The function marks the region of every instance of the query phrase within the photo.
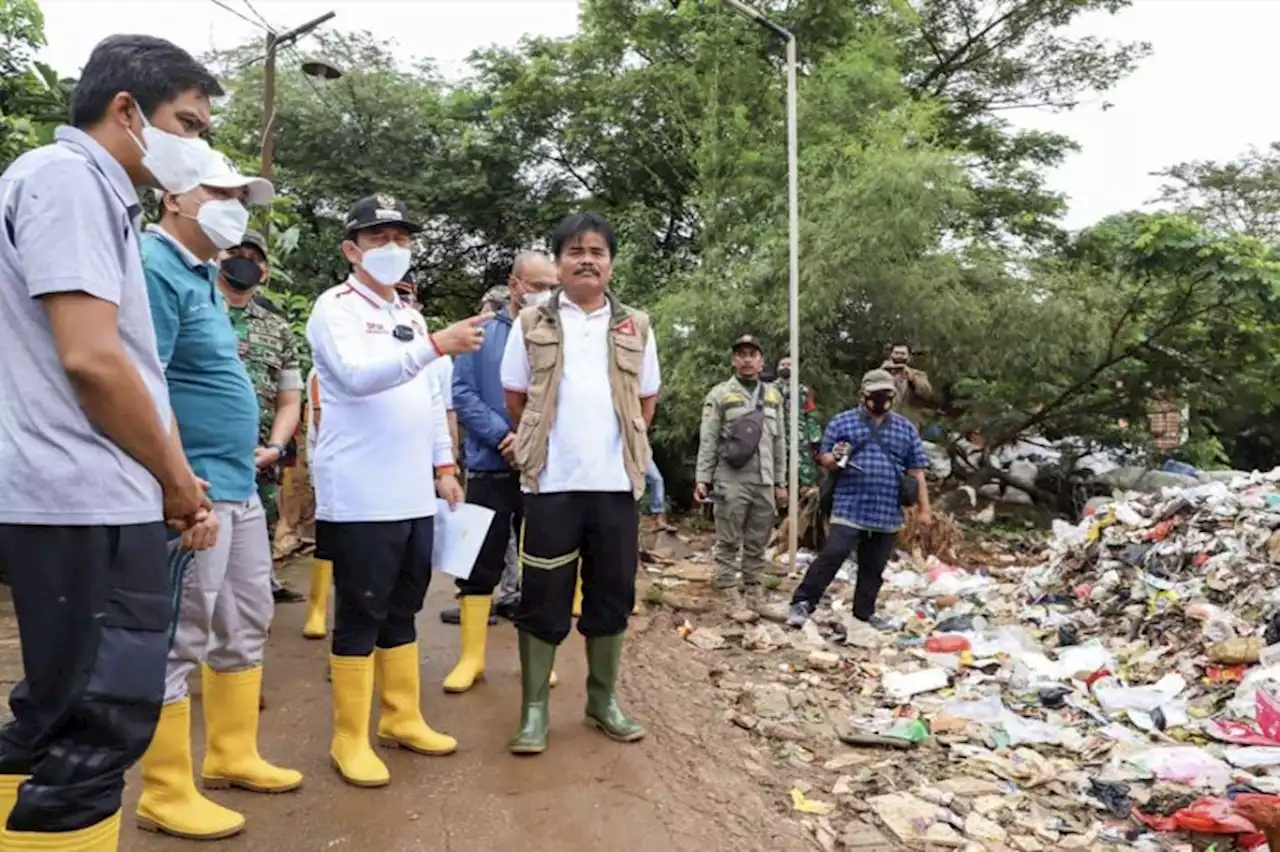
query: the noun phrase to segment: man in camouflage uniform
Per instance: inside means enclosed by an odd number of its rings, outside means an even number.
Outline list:
[[[228,314],[239,339],[241,360],[245,363],[257,393],[261,418],[259,446],[254,452],[258,471],[258,493],[267,516],[269,540],[274,544],[276,524],[280,515],[277,497],[280,483],[280,463],[297,428],[301,413],[302,379],[295,338],[286,318],[266,308],[253,294],[268,277],[269,267],[266,241],[259,233],[249,231],[240,245],[228,250],[222,260],[218,286],[228,306]],[[300,602],[306,597],[283,586],[272,570],[273,595],[276,602]]]
[[[716,568],[713,585],[724,597],[731,619],[742,622],[754,621],[764,603],[762,586],[765,564],[764,552],[779,509],[787,504],[783,398],[777,388],[760,380],[764,362],[760,339],[748,333],[736,339],[733,348],[734,377],[712,388],[704,402],[696,474],[695,501],[714,503],[716,534],[714,553]],[[735,467],[727,461],[736,422],[756,411],[764,413],[759,442],[743,466]]]
[[[798,475],[799,485],[802,489],[809,488],[817,484],[819,477],[818,468],[815,461],[815,454],[821,443],[822,432],[815,404],[810,390],[802,383],[799,387],[800,398],[802,402],[799,427],[800,437],[799,471]],[[785,418],[784,431],[785,439],[789,441],[791,416],[791,359],[789,355],[780,360],[777,371],[778,379],[776,383],[783,397],[783,410]]]

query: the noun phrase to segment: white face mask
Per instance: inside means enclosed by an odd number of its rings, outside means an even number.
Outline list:
[[[551,298],[551,290],[545,290],[540,292],[526,293],[522,295],[522,304],[526,307],[531,307],[543,305]]]
[[[139,106],[138,110],[143,122],[142,141],[129,130],[131,137],[143,152],[142,164],[162,189],[174,193],[188,192],[197,183],[205,170],[204,165],[213,153],[209,145],[203,139],[181,137],[156,128],[150,124]]]
[[[410,249],[402,247],[392,242],[378,248],[364,251],[360,265],[375,281],[384,286],[391,286],[401,281],[410,268],[412,260],[412,253]]]
[[[238,201],[229,199],[207,201],[201,205],[195,218],[200,227],[217,249],[226,250],[241,244],[248,226],[250,215],[246,207]]]

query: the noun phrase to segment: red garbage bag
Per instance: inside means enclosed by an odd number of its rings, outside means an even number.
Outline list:
[[[1184,831],[1204,834],[1241,835],[1240,843],[1247,848],[1253,848],[1262,836],[1250,821],[1236,812],[1232,803],[1253,800],[1266,800],[1280,806],[1280,796],[1241,793],[1233,799],[1214,797],[1202,798],[1167,817],[1145,814],[1135,808],[1132,815],[1137,820],[1155,831],[1166,832]]]

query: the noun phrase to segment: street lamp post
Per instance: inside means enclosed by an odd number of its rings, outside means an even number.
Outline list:
[[[276,62],[278,49],[291,46],[304,36],[334,17],[336,13],[332,11],[283,33],[269,32],[266,38],[266,53],[264,70],[263,125],[260,153],[260,175],[268,180],[273,179],[274,167],[274,136],[276,113]],[[324,63],[314,62],[304,66],[304,74],[332,79],[342,75],[336,67]]]
[[[722,0],[725,6],[760,25],[784,41],[786,46],[787,95],[787,130],[789,245],[789,345],[792,367],[790,379],[789,468],[788,535],[789,567],[795,571],[798,546],[798,529],[800,434],[799,423],[801,406],[799,376],[801,362],[799,339],[799,266],[797,52],[795,34],[765,16],[760,10],[740,0]]]

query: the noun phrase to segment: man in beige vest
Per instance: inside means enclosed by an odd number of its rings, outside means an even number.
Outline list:
[[[511,420],[516,423],[516,458],[524,494],[520,557],[524,588],[517,613],[523,694],[520,728],[508,747],[513,754],[535,754],[546,750],[549,682],[558,645],[568,636],[578,564],[581,559],[583,602],[577,630],[586,638],[588,665],[586,720],[616,742],[641,740],[646,731],[619,708],[615,690],[624,635],[635,598],[639,520],[637,503],[645,488],[645,472],[651,457],[647,431],[656,409],[660,378],[656,348],[647,315],[620,303],[608,289],[617,244],[610,224],[596,213],[574,214],[559,225],[551,239],[560,286],[521,312],[510,332],[500,371]]]

